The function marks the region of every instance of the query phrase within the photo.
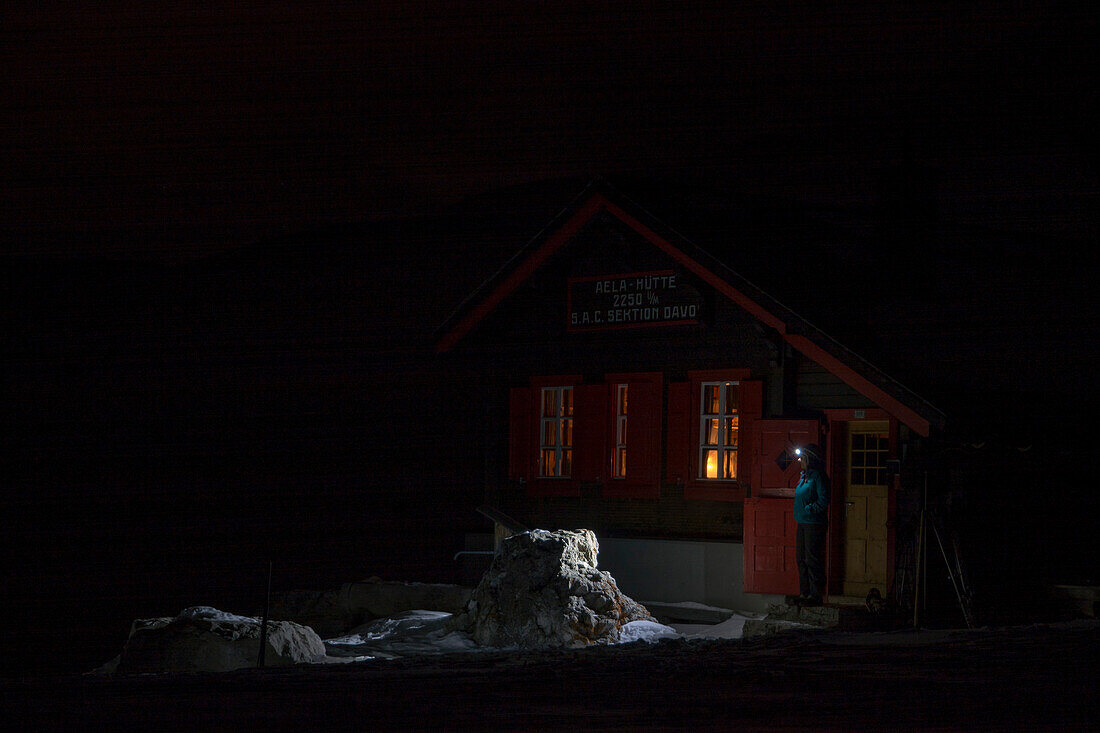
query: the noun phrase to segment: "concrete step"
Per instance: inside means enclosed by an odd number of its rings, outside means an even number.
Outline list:
[[[781,621],[825,628],[839,627],[841,615],[841,607],[829,605],[813,607],[804,607],[792,604],[770,604],[764,621]]]
[[[874,613],[868,610],[864,604],[836,605],[831,598],[828,604],[818,607],[802,607],[792,604],[771,604],[766,618],[751,624],[746,621],[745,632],[746,636],[799,628],[836,629],[843,631],[887,631],[905,627],[911,620],[909,616],[897,610]]]
[[[744,625],[742,634],[743,638],[767,635],[801,629],[813,629],[836,628],[840,625],[841,612],[839,608],[827,606],[811,607],[802,607],[791,604],[771,604],[765,618],[758,620],[747,620]]]
[[[830,595],[826,605],[833,606],[856,606],[862,608],[866,607],[866,596],[860,596]]]

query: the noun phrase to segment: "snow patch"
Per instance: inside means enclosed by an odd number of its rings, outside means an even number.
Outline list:
[[[414,610],[400,613],[388,618],[375,620],[354,629],[348,634],[340,637],[324,640],[327,655],[335,661],[346,661],[349,657],[356,661],[375,658],[391,659],[418,654],[440,654],[458,651],[469,651],[478,647],[467,633],[448,629],[452,614],[444,612],[421,610]]]
[[[228,622],[243,622],[260,623],[260,619],[253,617],[245,616],[224,611],[208,606],[193,606],[185,609],[178,614],[177,618],[184,618],[198,620],[202,619],[204,620]]]
[[[350,662],[374,659],[392,659],[414,655],[439,654],[496,649],[477,644],[470,634],[452,629],[452,614],[438,611],[415,610],[372,621],[354,629],[346,635],[324,640],[329,662]],[[759,617],[750,613],[734,613],[729,619],[719,624],[678,624],[666,625],[650,620],[638,620],[622,625],[616,644],[627,644],[640,641],[655,643],[663,639],[687,638],[740,639],[746,620]],[[684,603],[684,607],[707,609],[715,608],[693,603]]]
[[[623,644],[641,641],[653,643],[665,638],[679,638],[683,636],[673,628],[650,620],[637,620],[626,624],[620,630],[619,643]]]

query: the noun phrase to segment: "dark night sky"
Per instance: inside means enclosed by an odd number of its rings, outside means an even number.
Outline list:
[[[555,176],[636,171],[732,181],[743,190],[858,209],[874,196],[878,170],[907,158],[938,171],[938,211],[950,222],[1085,238],[1095,234],[1096,161],[1083,152],[1094,85],[1083,65],[1096,34],[1096,13],[1049,7],[1005,11],[1003,3],[850,3],[824,9],[775,2],[754,10],[727,3],[610,3],[251,3],[103,3],[72,8],[19,2],[0,11],[0,144],[2,245],[9,252],[117,250],[158,254],[224,248],[303,224],[428,211],[493,187]]]

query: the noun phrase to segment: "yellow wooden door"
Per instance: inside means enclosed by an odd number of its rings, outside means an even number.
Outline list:
[[[888,573],[887,558],[888,481],[886,469],[889,440],[889,423],[885,421],[850,422],[846,440],[845,493],[845,574],[842,586],[844,595],[863,596],[873,587],[878,587],[885,596]]]

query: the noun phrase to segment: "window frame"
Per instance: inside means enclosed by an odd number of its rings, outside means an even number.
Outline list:
[[[698,393],[699,416],[696,434],[696,479],[700,481],[738,481],[741,438],[740,433],[740,380],[700,381]],[[706,409],[707,389],[712,386],[717,388],[717,403],[715,412],[711,412]],[[727,402],[729,386],[736,386],[738,395],[737,406],[731,411]],[[732,444],[727,441],[729,430],[726,421],[736,421],[737,441]],[[720,470],[723,475],[709,476],[709,462],[705,455],[712,452],[715,454],[715,467],[716,473]],[[706,442],[705,438],[710,431],[710,422],[715,422],[715,443]],[[734,454],[734,476],[726,476],[730,453]]]
[[[660,372],[605,373],[604,382],[607,386],[608,403],[606,408],[605,469],[606,480],[602,481],[601,494],[608,498],[628,498],[655,499],[660,497],[662,479],[661,460],[664,437],[664,404],[665,374]],[[626,385],[628,404],[626,417],[626,475],[615,476],[615,461],[618,445],[618,385]]]
[[[550,385],[538,387],[538,431],[539,441],[537,457],[537,478],[547,480],[573,479],[576,446],[575,433],[576,412],[575,405],[576,388],[572,385]],[[548,450],[553,450],[555,458],[554,463],[557,473],[549,474],[543,472],[547,465],[545,458]],[[547,416],[546,411],[548,393],[554,394],[554,414]],[[553,426],[554,443],[550,444],[544,442],[549,424]],[[568,391],[568,413],[565,412],[565,395]],[[567,431],[569,442],[564,440]],[[568,473],[562,471],[567,465]],[[568,460],[564,457],[568,451]]]
[[[762,417],[761,388],[760,380],[752,378],[751,370],[746,368],[732,368],[728,369],[688,371],[687,376],[687,463],[683,484],[684,499],[691,500],[742,501],[748,494],[748,478],[751,473],[753,423]],[[703,478],[702,453],[702,384],[714,382],[737,382],[739,388],[737,470],[737,479]]]
[[[622,481],[627,480],[629,475],[626,467],[629,456],[628,449],[627,434],[629,419],[629,381],[617,381],[612,383],[612,416],[613,420],[610,440],[612,461],[611,472],[611,479],[615,481]]]
[[[583,376],[578,374],[562,374],[531,377],[528,381],[530,396],[531,412],[528,418],[530,427],[533,433],[530,437],[530,454],[528,458],[528,478],[525,490],[528,496],[536,497],[571,496],[579,496],[580,479],[577,475],[578,469],[578,397],[579,389],[584,383]],[[541,475],[543,411],[543,388],[571,388],[573,392],[573,422],[572,433],[573,441],[572,470],[570,476],[550,477]]]
[[[850,443],[847,447],[848,458],[847,465],[847,485],[851,486],[888,488],[889,484],[889,476],[886,465],[890,455],[890,439],[888,423],[885,429],[868,429],[860,427],[849,431],[848,439]],[[875,479],[881,477],[881,481],[866,481],[870,472],[874,472]],[[875,445],[871,448],[866,444],[867,438],[875,438]],[[877,459],[874,465],[867,463],[866,459],[872,455]],[[862,480],[856,480],[856,471],[862,471]],[[857,455],[864,459],[864,463],[856,464]],[[863,439],[863,445],[856,447],[857,438]]]

